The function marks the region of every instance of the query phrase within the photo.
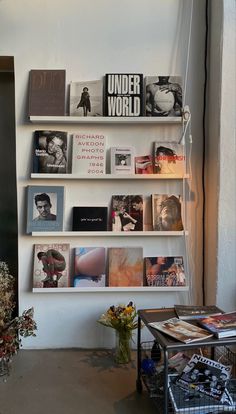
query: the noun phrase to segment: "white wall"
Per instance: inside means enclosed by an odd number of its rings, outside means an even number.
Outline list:
[[[162,73],[167,74],[171,73],[185,76],[188,46],[190,14],[192,2],[188,0],[147,0],[143,3],[132,0],[101,0],[97,2],[89,0],[69,0],[60,2],[53,0],[22,0],[18,2],[12,1],[0,2],[0,55],[13,55],[15,59],[16,95],[16,123],[19,221],[19,280],[20,310],[33,306],[35,310],[35,318],[38,324],[38,337],[23,342],[25,348],[69,347],[73,346],[86,347],[110,347],[113,343],[113,332],[97,324],[96,320],[105,309],[112,304],[134,300],[138,308],[168,306],[184,300],[182,296],[175,293],[147,293],[141,292],[111,293],[35,294],[31,292],[32,282],[33,244],[40,241],[25,235],[26,204],[25,186],[40,184],[44,181],[33,182],[29,179],[31,170],[32,136],[34,129],[49,128],[46,124],[38,126],[28,123],[26,118],[28,75],[30,69],[66,69],[67,82],[100,78],[107,72],[140,72],[146,75]],[[186,101],[192,110],[193,153],[192,160],[193,177],[191,185],[191,215],[190,262],[192,270],[193,290],[193,301],[201,304],[201,264],[202,244],[201,219],[202,215],[201,176],[202,133],[201,124],[202,115],[204,20],[204,1],[194,2],[192,32]],[[129,131],[121,127],[119,131],[106,125],[105,131],[109,136],[117,137],[132,134],[138,139],[143,139],[147,133],[154,137],[168,136],[169,129],[164,128],[157,133],[151,128],[149,132],[139,127],[133,127]],[[66,182],[68,202],[65,212],[67,222],[70,213],[69,206],[73,204],[75,198],[81,198],[81,194],[89,200],[89,192],[84,183]],[[146,241],[135,239],[134,244],[144,244],[147,253],[156,251],[156,247],[161,248],[161,242],[153,246],[153,240]],[[110,245],[114,244],[114,240],[97,239],[96,243]],[[75,239],[71,242],[74,246],[85,241]],[[93,182],[92,187],[97,195],[100,191]],[[78,131],[78,126],[73,126],[69,132]],[[107,193],[112,193],[111,189],[104,183]],[[59,186],[58,182],[51,181],[45,184],[54,184]],[[50,125],[50,129],[56,129],[59,125]],[[69,130],[66,124],[62,130]],[[49,238],[52,242],[57,239]]]

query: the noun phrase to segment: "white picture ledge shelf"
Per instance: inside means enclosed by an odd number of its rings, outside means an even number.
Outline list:
[[[33,288],[33,293],[67,293],[86,292],[90,293],[101,292],[129,292],[127,291],[134,292],[154,292],[159,291],[161,292],[166,291],[171,292],[186,291],[190,290],[188,286],[178,287],[154,287],[143,286],[139,287],[107,287],[93,288],[89,287],[79,288],[74,287],[56,288]]]
[[[186,231],[131,231],[127,232],[99,231],[90,231],[86,232],[86,231],[81,232],[77,231],[53,231],[47,232],[41,231],[39,232],[31,232],[32,236],[41,237],[141,237],[174,236],[183,236],[189,233]]]
[[[180,180],[189,178],[189,174],[182,175],[166,174],[124,174],[126,175],[120,174],[107,174],[93,175],[85,174],[81,175],[68,173],[69,174],[63,174],[35,173],[31,173],[31,179],[40,179],[73,180],[88,180],[86,179],[93,180],[176,180],[176,179]]]
[[[90,117],[62,116],[30,116],[29,121],[33,123],[51,123],[75,124],[119,124],[156,124],[160,123],[171,124],[180,124],[184,122],[182,117],[132,117]]]

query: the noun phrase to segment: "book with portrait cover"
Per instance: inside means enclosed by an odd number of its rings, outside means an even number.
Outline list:
[[[63,222],[64,200],[64,186],[27,186],[27,220],[26,233],[38,232],[39,231],[63,231]]]
[[[174,305],[175,311],[179,319],[186,320],[197,319],[204,318],[215,315],[219,315],[223,313],[225,313],[215,305],[209,305],[205,306],[199,305],[200,306],[184,305]]]
[[[153,230],[158,231],[183,231],[182,212],[182,200],[180,195],[176,195],[172,194],[171,195],[165,194],[152,194],[151,196],[152,210],[152,214]]]
[[[70,270],[69,272],[70,245],[65,243],[51,244],[47,244],[44,243],[40,244],[34,244],[34,254],[33,277],[33,288],[56,288],[69,287],[70,283],[69,276]]]
[[[182,78],[179,76],[146,76],[145,81],[145,86],[146,116],[167,117],[171,117],[182,116]]]
[[[135,174],[152,174],[154,173],[153,164],[153,157],[150,155],[143,155],[141,156],[136,156],[135,159]]]
[[[112,231],[116,232],[123,231],[143,231],[143,195],[112,195],[111,209]]]
[[[108,208],[105,206],[80,206],[76,207],[73,207],[73,218],[72,231],[107,231]]]
[[[113,247],[108,249],[108,275],[109,273],[108,282],[109,287],[120,287],[139,286],[143,285],[143,247]]]
[[[72,174],[80,174],[97,175],[106,173],[106,137],[103,133],[85,132],[81,132],[79,133],[73,134],[72,141]]]
[[[72,287],[104,287],[106,282],[105,267],[105,247],[76,247],[74,250],[74,274],[72,282]]]
[[[66,70],[31,70],[29,73],[29,105],[28,116],[65,116],[65,94],[66,74]]]
[[[212,315],[202,319],[199,319],[199,324],[206,329],[212,333],[218,338],[224,338],[234,336],[236,336],[236,311],[225,313],[224,313],[220,315]]]
[[[181,144],[173,142],[154,142],[154,173],[159,174],[172,174],[179,175],[183,176],[185,172],[185,163],[184,146]]]
[[[129,146],[125,147],[111,147],[110,150],[110,168],[111,174],[134,174],[134,147],[130,147]]]
[[[200,392],[210,396],[220,401],[225,391],[228,382],[231,376],[231,372],[232,366],[228,365],[224,365],[217,361],[210,359],[198,354],[194,354],[183,370],[177,381],[178,385],[179,385],[185,389],[193,388],[197,388]]]
[[[70,109],[70,116],[82,116],[80,117],[89,116],[103,116],[103,109],[102,105],[103,101],[103,84],[102,80],[89,80],[91,81],[71,82],[70,85],[70,103],[69,101]]]
[[[153,328],[174,338],[180,341],[188,344],[194,342],[203,340],[212,337],[212,334],[205,330],[197,326],[181,320],[177,318],[172,318],[167,320],[159,322],[152,322],[148,324]]]
[[[35,130],[34,133],[34,143],[33,166],[33,173],[68,173],[68,162],[67,139],[67,132],[62,131],[42,130]]]
[[[136,117],[143,116],[143,74],[136,74],[128,73],[130,74],[118,73],[110,73],[105,75],[104,102],[104,112],[105,116],[114,117]]]
[[[175,286],[186,286],[186,280],[184,268],[183,257],[179,256],[171,257],[173,256],[164,257],[158,256],[160,257],[144,257],[144,269],[145,267],[144,276],[144,284],[148,286],[153,287],[160,286],[158,287]]]

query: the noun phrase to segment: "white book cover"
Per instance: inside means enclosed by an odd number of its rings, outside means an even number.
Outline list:
[[[102,106],[103,98],[103,84],[102,80],[90,80],[92,81],[72,82],[70,84],[70,116],[103,116],[103,104]]]
[[[81,133],[73,134],[72,141],[72,174],[80,174],[97,175],[106,173],[106,138],[102,133],[87,132],[85,133]]]
[[[130,147],[128,146],[126,147],[111,147],[110,150],[110,158],[111,174],[134,174],[135,172],[135,162],[134,164],[135,156],[135,151],[134,147]]]

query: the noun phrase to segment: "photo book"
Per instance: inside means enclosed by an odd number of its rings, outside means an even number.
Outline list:
[[[69,287],[70,285],[69,275],[70,273],[69,261],[70,257],[70,245],[65,243],[51,244],[34,244],[34,254],[33,277],[33,288],[60,288]]]
[[[170,256],[164,257],[158,256],[160,257],[144,257],[144,285],[152,287],[157,287],[186,286],[186,280],[183,260],[183,256],[178,256],[174,257]]]
[[[28,234],[33,232],[44,231],[63,231],[63,222],[64,200],[64,186],[27,186],[27,220],[26,233]]]
[[[72,174],[78,174],[97,175],[106,173],[106,136],[100,133],[88,132],[84,133],[82,132],[80,133],[73,134],[72,141]]]
[[[152,218],[153,230],[158,231],[183,231],[182,212],[182,203],[181,196],[172,194],[171,195],[165,194],[152,194],[151,198],[152,208]]]
[[[110,150],[110,168],[111,174],[134,174],[134,151],[135,151],[134,147],[111,147]]]
[[[223,313],[225,313],[215,305],[202,306],[182,305],[174,305],[175,311],[179,319],[186,320],[197,319],[204,318],[215,315],[219,315]]]
[[[225,338],[233,336],[236,336],[236,311],[225,313],[224,313],[220,315],[209,316],[205,318],[199,320],[200,325],[212,333],[218,338]]]
[[[33,165],[33,173],[68,173],[68,157],[67,132],[62,131],[42,130],[36,130],[34,133],[34,142]]]
[[[146,112],[146,116],[165,117],[171,117],[182,116],[182,78],[179,76],[145,76],[145,90]]]
[[[123,231],[143,231],[143,195],[113,195],[112,198],[111,212],[112,224],[112,231],[116,232]]]
[[[154,173],[159,174],[170,174],[183,176],[185,172],[185,163],[184,146],[181,144],[173,142],[154,142]]]
[[[128,73],[130,74],[118,73],[109,73],[105,75],[104,102],[104,112],[105,116],[113,117],[136,117],[143,116],[143,74],[136,74]]]
[[[29,105],[28,116],[65,116],[65,97],[66,75],[66,70],[31,70],[29,73]]]
[[[80,206],[76,207],[73,207],[73,216],[72,231],[107,231],[108,208],[104,206]]]
[[[152,174],[154,173],[153,164],[153,157],[150,155],[144,155],[142,156],[136,156],[135,159],[135,174]]]
[[[103,84],[102,80],[89,80],[91,81],[73,82],[70,83],[70,101],[69,99],[70,116],[78,116],[82,117],[87,116],[103,116],[103,105],[102,107],[103,99]]]
[[[105,247],[76,247],[74,250],[74,274],[72,282],[71,280],[72,287],[104,287],[106,282],[105,267]]]
[[[109,273],[108,282],[109,287],[128,287],[143,286],[143,247],[113,247],[108,249],[108,275]]]

